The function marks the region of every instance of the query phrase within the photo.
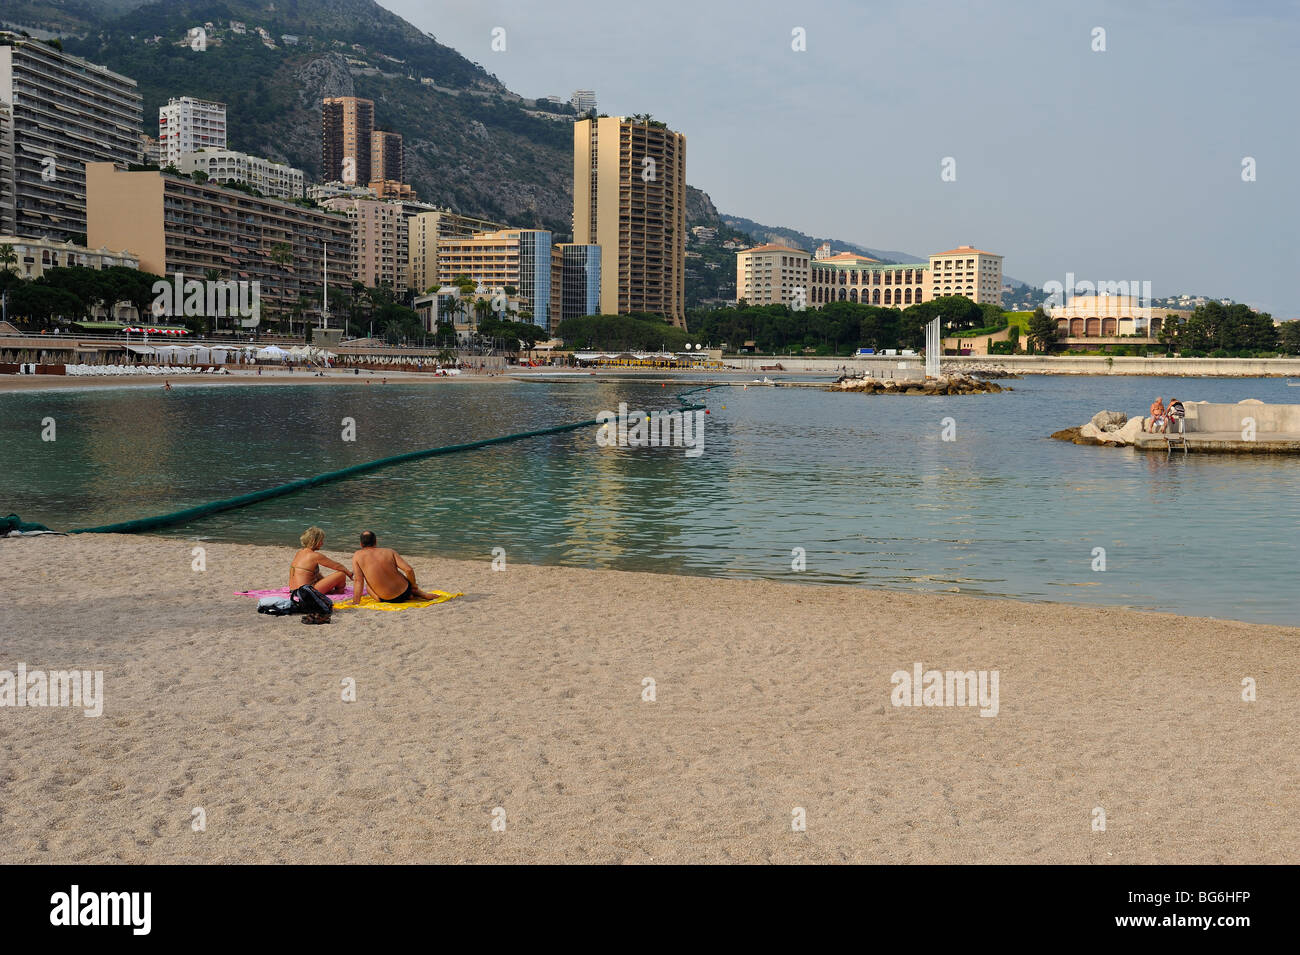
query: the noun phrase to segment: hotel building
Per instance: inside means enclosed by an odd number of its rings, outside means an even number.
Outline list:
[[[352,230],[347,216],[274,199],[254,197],[243,192],[158,171],[128,172],[108,163],[91,163],[86,166],[88,243],[91,248],[128,249],[139,258],[140,269],[160,275],[202,279],[213,270],[225,280],[261,282],[262,314],[271,318],[290,314],[303,298],[320,299],[324,252],[328,249],[329,285],[340,290],[350,289],[354,271],[351,254]]]
[[[471,237],[478,233],[499,231],[507,228],[504,224],[441,210],[415,212],[407,219],[408,233],[408,286],[418,294],[435,290],[439,283],[438,258],[439,243],[445,239]]]
[[[223,183],[236,183],[246,185],[270,197],[288,199],[303,198],[305,186],[305,174],[303,170],[237,151],[206,149],[202,151],[184,154],[176,165],[180,172],[188,174],[201,170],[211,180]]]
[[[5,231],[20,235],[78,241],[86,232],[86,163],[102,161],[124,165],[140,162],[143,118],[141,97],[134,80],[63,52],[43,42],[9,32],[0,32],[0,104],[7,109],[9,123],[0,122],[0,168],[6,176],[0,195],[0,221],[6,222]]]
[[[326,208],[346,215],[351,228],[351,253],[354,271],[352,277],[370,289],[386,284],[399,295],[405,295],[408,289],[408,230],[402,208],[399,204],[376,200],[338,198],[325,201],[322,205]]]
[[[321,179],[326,182],[337,181],[352,185],[369,183],[377,177],[372,175],[374,116],[374,101],[355,97],[324,98],[322,105],[322,160]]]
[[[801,249],[777,244],[767,244],[737,252],[737,301],[743,300],[751,305],[781,304],[793,307],[808,307],[813,303],[810,288],[810,255]]]
[[[159,109],[159,147],[160,165],[180,167],[183,155],[205,149],[225,150],[227,146],[226,106],[221,103],[206,101],[189,97],[172,99]]]
[[[602,248],[601,314],[623,314],[642,312],[657,314],[678,327],[685,328],[685,284],[686,202],[685,137],[657,122],[615,117],[578,120],[574,125],[574,240],[576,244],[598,245]]]
[[[866,256],[850,253],[840,253],[812,260],[810,269],[811,305],[821,307],[830,302],[841,301],[901,308],[927,300],[927,266],[923,264],[887,264]]]
[[[930,256],[930,278],[929,299],[953,295],[962,295],[980,304],[1001,304],[1003,256],[979,250],[966,245]]]
[[[548,230],[506,229],[464,237],[454,237],[440,240],[437,255],[439,287],[454,285],[458,276],[466,276],[487,294],[510,287],[517,288],[520,314],[518,320],[530,322],[546,330],[551,330],[552,280],[552,233]]]

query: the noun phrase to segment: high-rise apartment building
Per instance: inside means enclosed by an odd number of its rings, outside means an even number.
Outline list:
[[[16,210],[14,199],[15,186],[12,112],[10,106],[0,103],[0,234],[14,234],[16,227]]]
[[[355,97],[324,98],[322,105],[322,181],[338,181],[353,185],[366,185],[372,181],[372,145],[374,126],[374,101]]]
[[[5,176],[0,194],[0,220],[6,224],[6,231],[25,236],[81,241],[86,231],[86,163],[101,161],[126,165],[140,162],[143,127],[142,101],[134,80],[66,53],[42,41],[7,32],[0,32],[0,105],[6,108],[8,123],[0,117],[0,173]]]
[[[371,181],[385,181],[399,183],[405,182],[403,137],[399,133],[382,130],[373,130],[371,141]]]
[[[159,109],[159,143],[160,165],[180,167],[181,158],[184,154],[205,149],[223,150],[227,148],[226,108],[225,104],[186,97],[172,99]]]
[[[509,297],[508,288],[516,288],[520,314],[518,320],[532,323],[549,330],[551,326],[552,282],[552,234],[549,230],[506,229],[464,237],[452,237],[440,240],[437,254],[439,286],[452,285],[459,276],[465,276],[488,294],[500,292]]]
[[[768,244],[737,252],[737,301],[743,300],[750,305],[780,304],[795,308],[807,308],[811,303],[810,280],[810,254],[802,250],[777,244]]]
[[[584,116],[588,113],[597,109],[597,102],[594,90],[575,90],[572,95],[570,101],[571,104],[580,116]]]
[[[328,200],[322,204],[325,208],[346,214],[352,231],[351,253],[354,266],[354,279],[373,289],[385,284],[402,296],[408,289],[408,229],[401,205],[380,200],[337,198]]]
[[[90,248],[127,249],[139,256],[140,269],[171,278],[177,273],[200,281],[213,271],[227,281],[259,281],[263,316],[269,320],[294,314],[302,299],[320,301],[328,249],[329,286],[342,290],[350,289],[354,271],[351,254],[352,228],[346,216],[275,199],[255,197],[234,189],[156,171],[124,171],[107,162],[87,164],[87,230]]]
[[[287,199],[300,198],[304,196],[305,174],[303,170],[237,151],[213,149],[184,154],[176,165],[180,172],[188,174],[201,170],[212,181],[247,185],[266,196]]]
[[[443,239],[471,237],[478,233],[495,232],[507,228],[504,224],[441,210],[432,210],[414,213],[408,219],[408,245],[409,285],[418,295],[435,290],[439,283],[438,256],[439,244]]]
[[[685,282],[686,202],[685,137],[652,120],[606,117],[579,121],[574,124],[574,241],[579,244],[596,244],[602,247],[601,314],[654,313],[677,326],[685,328]]]

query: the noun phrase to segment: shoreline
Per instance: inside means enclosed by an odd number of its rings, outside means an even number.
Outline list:
[[[65,708],[0,708],[0,746],[7,769],[0,826],[0,862],[988,862],[1153,863],[1295,862],[1300,842],[1292,726],[1300,712],[1300,688],[1285,676],[1300,666],[1300,629],[1115,609],[933,594],[515,564],[495,573],[489,560],[412,559],[422,586],[466,593],[448,604],[396,613],[342,610],[327,628],[262,616],[234,590],[283,584],[292,548],[204,542],[205,570],[195,572],[194,540],[118,535],[0,539],[0,570],[13,582],[1,665],[104,671],[104,715],[94,719]],[[969,707],[894,706],[892,678],[919,663],[936,670],[999,671],[997,716]],[[117,567],[120,572],[69,579],[57,567]],[[807,832],[791,831],[792,808],[806,809]],[[492,810],[507,810],[507,832],[492,832]],[[1258,681],[1258,701],[1241,700],[1245,677]],[[356,702],[340,699],[340,680],[355,680]],[[191,830],[193,808],[206,810],[206,832]],[[1107,832],[1092,830],[1097,806],[1108,816]]]
[[[290,373],[283,370],[260,375],[237,372],[230,375],[139,375],[104,377],[53,375],[0,375],[0,393],[47,391],[163,388],[164,381],[170,382],[173,389],[218,386],[326,385],[379,383],[385,378],[392,384],[474,382],[493,382],[509,379],[507,374],[493,375],[465,373],[453,376],[439,376],[404,372],[366,373],[360,375],[338,372],[319,377],[303,372]]]

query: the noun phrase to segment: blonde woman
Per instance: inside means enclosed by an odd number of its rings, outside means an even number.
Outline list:
[[[342,592],[352,574],[342,565],[319,553],[325,539],[324,531],[314,526],[309,528],[300,536],[301,548],[292,559],[289,586],[291,590],[304,585],[310,585],[323,594]],[[322,566],[335,572],[323,576]]]

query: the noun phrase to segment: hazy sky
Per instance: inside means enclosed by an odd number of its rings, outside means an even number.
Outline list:
[[[1006,273],[1037,286],[1049,280],[1150,280],[1156,296],[1185,292],[1242,300],[1284,318],[1300,317],[1300,0],[1234,3],[1205,0],[894,2],[730,0],[527,0],[380,0],[385,5],[487,69],[514,91],[532,97],[594,88],[601,111],[614,115],[647,112],[687,135],[688,182],[708,192],[722,212],[921,256],[967,243],[1003,255]],[[505,28],[506,51],[491,51],[493,27]],[[940,180],[944,157],[955,159],[956,181]],[[791,49],[796,26],[806,32],[806,52]],[[1242,181],[1244,158],[1254,159],[1256,181]],[[1105,29],[1105,52],[1093,52],[1096,27]]]

